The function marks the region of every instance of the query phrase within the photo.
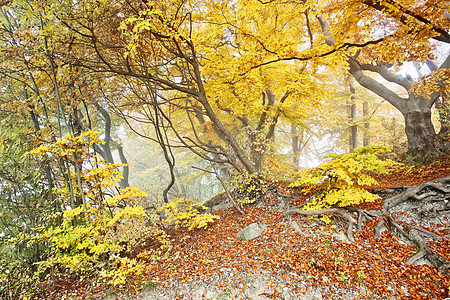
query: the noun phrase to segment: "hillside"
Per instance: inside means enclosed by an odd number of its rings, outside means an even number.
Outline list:
[[[0,5],[0,299],[92,299],[96,300],[129,299],[449,299],[450,253],[450,12],[449,1],[373,0],[298,1],[272,0],[95,0],[3,0]],[[259,231],[251,238],[242,233],[250,228]]]
[[[383,215],[364,221],[360,231],[354,230],[355,243],[350,242],[346,235],[347,225],[341,218],[333,217],[331,224],[327,225],[315,218],[309,219],[297,214],[286,217],[286,203],[290,203],[290,207],[301,205],[306,196],[299,195],[298,189],[291,189],[281,183],[271,183],[273,193],[264,203],[244,207],[245,215],[241,215],[232,207],[216,211],[221,219],[205,230],[169,230],[172,241],[169,247],[155,251],[156,244],[150,241],[133,254],[145,263],[145,267],[135,273],[123,284],[113,286],[102,283],[91,278],[68,278],[45,283],[41,295],[47,299],[69,298],[108,299],[229,299],[233,298],[264,299],[444,299],[449,297],[450,276],[439,272],[428,260],[420,259],[410,266],[407,262],[417,251],[417,247],[403,237],[398,237],[389,225],[378,239],[374,238],[374,229]],[[427,166],[404,167],[387,176],[379,177],[380,185],[369,188],[373,191],[391,192],[397,188],[416,185],[450,175],[450,160],[446,159]],[[421,217],[417,224],[415,216],[409,215],[410,219],[401,219],[402,213],[391,213],[397,222],[406,228],[408,223],[424,229],[420,232],[426,237],[426,245],[438,256],[448,261],[450,257],[450,227],[447,210],[438,223],[433,222],[430,215]],[[257,221],[263,221],[268,227],[259,238],[248,241],[237,239],[234,235],[243,228]],[[373,212],[381,210],[382,200],[361,208]],[[447,191],[444,202],[448,204],[448,189],[449,183],[448,178],[446,182]],[[285,195],[276,199],[273,195]]]

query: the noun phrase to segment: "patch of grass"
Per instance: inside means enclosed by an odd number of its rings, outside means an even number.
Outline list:
[[[148,281],[141,282],[142,289],[148,291],[153,291],[156,287],[156,283],[151,280],[146,280]]]

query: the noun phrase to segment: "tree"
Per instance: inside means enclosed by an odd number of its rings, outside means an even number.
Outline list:
[[[287,47],[271,48],[265,39],[257,39],[263,49],[273,55],[270,59],[254,62],[250,69],[256,68],[286,61],[319,61],[324,65],[348,65],[350,72],[359,83],[385,99],[403,114],[405,122],[405,131],[408,138],[408,151],[413,156],[433,155],[448,151],[448,141],[439,137],[435,132],[431,120],[431,108],[441,95],[440,89],[418,91],[413,89],[413,81],[409,78],[394,74],[390,68],[399,66],[403,61],[423,61],[433,58],[432,50],[435,46],[432,41],[448,44],[450,40],[448,16],[448,5],[440,2],[382,1],[365,0],[361,1],[343,0],[324,5],[317,3],[286,3],[277,1],[251,2],[261,10],[270,12],[274,7],[285,5],[286,10],[292,11],[292,5],[298,5],[291,16],[292,23],[297,18],[293,15],[303,11],[307,22],[297,22],[298,26],[305,26],[304,31],[310,37],[309,48],[302,37],[298,37],[297,50]],[[387,85],[369,77],[363,71],[376,72],[389,82],[399,85],[406,91],[406,97],[395,93]],[[450,58],[447,57],[438,69],[449,69]],[[290,35],[285,35],[284,43],[291,45]],[[326,61],[320,59],[326,56]],[[446,81],[441,77],[441,83]],[[287,21],[286,26],[292,25]]]
[[[232,165],[236,170],[257,173],[261,172],[265,152],[274,135],[276,124],[282,119],[292,120],[308,117],[309,110],[295,110],[296,105],[317,106],[325,94],[317,88],[321,77],[316,75],[316,69],[307,69],[306,64],[294,64],[286,63],[276,68],[270,66],[251,70],[253,63],[274,55],[265,51],[256,34],[261,34],[275,44],[279,41],[279,37],[293,29],[284,27],[285,18],[290,17],[280,10],[259,12],[243,4],[237,4],[247,9],[236,16],[236,8],[229,10],[221,3],[205,2],[203,6],[197,7],[188,2],[175,1],[165,4],[149,4],[135,0],[127,6],[120,2],[85,6],[61,17],[76,37],[74,44],[83,44],[92,54],[73,58],[79,66],[101,73],[111,74],[123,85],[122,95],[111,96],[111,104],[124,118],[134,118],[137,111],[155,126],[157,134],[156,141],[166,148],[169,163],[175,165],[168,149],[175,144],[166,138],[166,134],[174,134],[181,146],[189,148],[203,158],[215,163]],[[279,17],[283,22],[267,25],[264,20]],[[212,13],[214,9],[223,11],[223,15]],[[187,121],[175,120],[175,115]],[[289,47],[296,48],[293,42]],[[190,136],[184,135],[190,131]]]
[[[330,16],[330,27],[323,19],[319,19],[324,28],[329,28],[327,43],[331,46],[336,47],[349,40],[356,41],[366,40],[379,41],[376,45],[363,49],[363,55],[356,54],[348,56],[349,71],[360,84],[383,98],[401,112],[405,121],[405,130],[408,140],[408,152],[413,156],[438,155],[441,151],[448,152],[449,148],[448,141],[442,139],[437,135],[431,122],[431,109],[441,95],[440,90],[424,91],[413,91],[413,79],[393,73],[390,69],[394,65],[406,60],[418,60],[422,61],[432,56],[431,50],[433,46],[429,39],[433,39],[445,43],[450,43],[449,24],[445,11],[446,5],[442,6],[438,3],[424,2],[414,4],[401,1],[387,1],[381,2],[369,0],[364,1],[343,1],[334,3],[330,10],[334,15]],[[363,71],[368,71],[377,73],[387,81],[398,85],[406,91],[407,97],[400,95],[387,86],[366,75]],[[374,33],[368,25],[373,23],[391,28],[384,33]],[[346,15],[358,12],[357,18],[344,18],[343,23],[341,17],[344,10]],[[448,69],[450,65],[449,55],[438,69]],[[353,31],[346,31],[341,28],[350,28],[359,30],[360,34],[356,35]],[[375,40],[375,35],[382,36]]]
[[[113,146],[117,148],[121,164],[125,164],[122,168],[122,174],[123,178],[120,180],[119,185],[122,189],[129,187],[129,170],[128,161],[124,154],[123,147],[118,143],[112,139],[112,125],[111,116],[109,112],[105,109],[98,103],[94,103],[98,111],[103,118],[104,124],[104,143],[99,145],[95,147],[97,152],[99,152],[105,160],[105,161],[109,163],[114,164],[114,160],[111,149]]]
[[[352,153],[354,149],[358,148],[358,137],[357,133],[358,133],[357,129],[358,129],[355,123],[356,119],[356,114],[355,91],[354,82],[352,78],[350,78],[348,82],[349,89],[351,94],[350,101],[348,101],[349,113],[349,122],[352,124],[349,129],[349,148]]]

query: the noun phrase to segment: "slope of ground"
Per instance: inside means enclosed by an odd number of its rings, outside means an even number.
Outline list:
[[[102,299],[107,295],[107,299],[346,299],[444,299],[449,297],[450,276],[440,273],[426,261],[411,266],[405,262],[418,251],[416,246],[408,244],[389,230],[385,230],[378,239],[374,239],[374,229],[381,216],[365,221],[361,230],[354,233],[355,242],[349,242],[345,235],[346,224],[338,218],[333,218],[333,223],[327,226],[317,219],[309,219],[299,215],[285,216],[285,202],[269,196],[264,204],[244,207],[245,215],[241,215],[232,207],[215,212],[222,218],[207,229],[189,231],[180,229],[171,231],[172,244],[159,252],[143,251],[140,256],[146,263],[146,267],[128,279],[127,284],[112,286],[96,283],[89,279],[80,280],[72,283],[60,281],[57,295],[46,295],[47,299],[56,298],[61,299],[61,294],[71,299],[79,298]],[[450,175],[450,160],[442,160],[431,165],[402,168],[388,176],[378,178],[380,184],[374,188],[380,189],[395,186],[409,186]],[[440,237],[427,240],[427,245],[446,260],[450,260],[450,224],[445,216],[442,223],[429,225],[426,229]],[[243,241],[233,236],[249,224],[262,220],[268,227],[260,237],[250,241]],[[291,196],[293,205],[298,205],[305,201],[305,196]],[[278,191],[287,195],[297,192],[279,184]],[[381,210],[380,201],[363,208],[367,210]]]

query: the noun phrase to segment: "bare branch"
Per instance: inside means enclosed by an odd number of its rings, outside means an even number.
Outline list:
[[[349,57],[348,61],[350,66],[349,72],[355,77],[359,84],[375,93],[386,100],[391,104],[397,108],[401,112],[405,111],[404,103],[406,99],[399,96],[394,92],[389,89],[385,86],[381,84],[377,81],[364,74],[361,67],[360,63],[353,57]]]
[[[377,44],[383,41],[387,37],[384,37],[376,40],[372,40],[362,43],[345,43],[330,50],[320,54],[308,56],[295,56],[289,57],[279,58],[261,63],[253,66],[246,72],[240,74],[241,76],[250,71],[257,68],[267,65],[282,61],[298,60],[299,61],[306,61],[310,60],[314,58],[319,58],[328,56],[334,53],[344,49],[353,48],[363,48],[369,45]]]
[[[362,70],[365,70],[377,73],[383,77],[386,80],[390,82],[395,83],[401,86],[407,90],[407,91],[410,90],[413,84],[412,81],[409,80],[400,75],[392,74],[394,73],[390,72],[388,68],[386,63],[382,63],[378,65],[364,64],[360,64]]]
[[[192,166],[193,169],[197,169],[208,173],[214,174],[221,184],[224,189],[229,200],[232,204],[235,209],[242,215],[246,214],[245,213],[239,206],[233,198],[230,193],[228,189],[223,181],[216,171],[217,170],[211,171]]]

